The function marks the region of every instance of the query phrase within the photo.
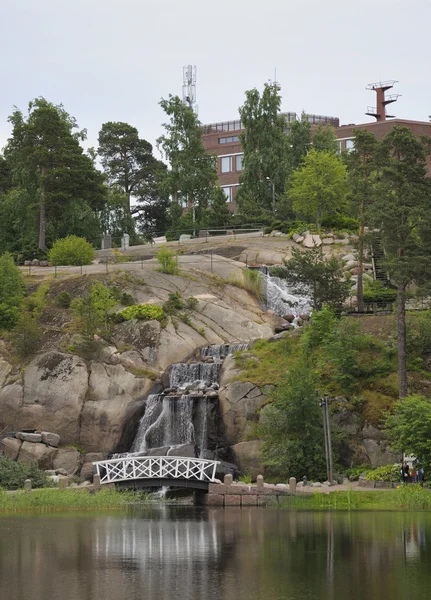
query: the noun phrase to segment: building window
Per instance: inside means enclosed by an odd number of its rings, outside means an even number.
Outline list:
[[[354,148],[354,139],[352,138],[350,139],[346,139],[345,144],[345,150],[348,151],[353,150]]]
[[[221,144],[231,143],[235,142],[239,142],[239,137],[237,136],[231,136],[227,137],[221,137],[218,139],[218,143]]]
[[[233,201],[233,186],[222,186],[222,188],[226,196],[226,200],[229,204],[230,203]]]
[[[236,171],[239,172],[243,171],[243,154],[241,154],[236,156]]]
[[[224,156],[226,157],[221,157],[221,163],[220,161],[221,169],[221,173],[228,173],[232,172],[232,156]]]

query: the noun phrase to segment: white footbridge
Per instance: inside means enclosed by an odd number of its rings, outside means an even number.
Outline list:
[[[117,484],[121,487],[156,487],[167,486],[186,487],[198,489],[207,489],[209,483],[215,482],[216,469],[219,461],[196,458],[167,456],[130,456],[126,457],[94,462],[101,484]]]

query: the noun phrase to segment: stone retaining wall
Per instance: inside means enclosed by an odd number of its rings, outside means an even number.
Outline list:
[[[290,486],[283,484],[272,485],[263,483],[263,479],[259,480],[256,485],[248,485],[240,483],[231,482],[229,479],[230,476],[226,476],[225,483],[213,483],[209,484],[208,493],[196,492],[196,503],[200,505],[215,506],[234,506],[239,507],[262,506],[278,506],[283,500],[287,496],[296,494],[296,481]]]

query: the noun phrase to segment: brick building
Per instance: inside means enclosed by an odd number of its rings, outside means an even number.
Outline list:
[[[306,116],[314,128],[320,124],[331,125],[334,129],[339,145],[340,152],[353,149],[354,129],[366,129],[375,135],[377,139],[381,139],[396,126],[406,126],[418,137],[423,136],[431,136],[431,123],[411,120],[399,119],[387,114],[386,107],[397,100],[398,94],[387,96],[386,92],[394,85],[394,81],[371,84],[366,88],[376,92],[376,107],[369,107],[366,114],[375,118],[374,122],[359,124],[339,125],[339,118],[311,114]],[[235,199],[239,184],[239,178],[243,169],[243,152],[239,136],[244,130],[240,120],[221,122],[203,126],[202,141],[206,151],[217,156],[217,168],[219,185],[224,189],[229,207],[232,212],[236,211],[237,207]],[[295,112],[285,113],[288,126],[285,133],[289,135],[289,123],[298,118]],[[428,170],[431,174],[431,162]]]

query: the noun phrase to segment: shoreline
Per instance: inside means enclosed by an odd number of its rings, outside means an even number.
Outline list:
[[[161,501],[139,492],[130,491],[104,490],[94,491],[82,489],[41,488],[27,492],[21,489],[11,493],[0,491],[0,516],[22,513],[51,513],[81,511],[123,510],[132,507],[167,506],[189,508],[194,505],[181,503],[174,500]],[[329,493],[321,492],[316,488],[315,493],[285,496],[277,503],[270,504],[269,508],[286,511],[292,510],[305,511],[376,511],[431,511],[431,490],[417,486],[412,486],[391,490],[367,490],[363,491],[349,490],[345,491],[335,490]],[[225,506],[222,510],[229,510],[231,506]]]

